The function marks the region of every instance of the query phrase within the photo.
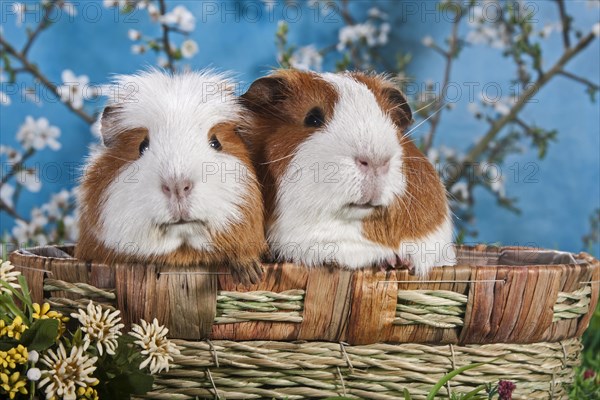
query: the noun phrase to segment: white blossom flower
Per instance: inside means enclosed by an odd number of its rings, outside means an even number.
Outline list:
[[[7,106],[11,104],[11,100],[9,96],[5,93],[1,91],[0,92],[0,105],[2,105]]]
[[[131,48],[132,53],[135,54],[141,54],[145,53],[146,49],[145,46],[141,45],[132,45]]]
[[[126,5],[127,1],[125,0],[103,0],[103,3],[104,7],[108,8],[115,7],[123,7]]]
[[[182,44],[181,49],[181,53],[183,57],[188,59],[193,57],[198,51],[198,46],[197,44],[194,40],[190,39],[186,39]]]
[[[147,10],[149,15],[153,22],[154,21],[155,22],[159,20],[161,16],[159,8],[153,3],[149,3],[147,6]]]
[[[39,368],[30,368],[27,372],[27,378],[31,381],[38,381],[41,377],[41,372]]]
[[[26,5],[22,3],[14,2],[12,5],[12,12],[15,14],[16,18],[16,25],[20,27],[25,21],[26,7]]]
[[[478,117],[478,119],[481,115],[481,111],[478,104],[474,102],[469,102],[469,104],[467,106],[468,111],[476,117]]]
[[[57,219],[61,218],[65,211],[69,208],[71,199],[71,194],[68,190],[64,189],[57,193],[52,195],[50,202],[42,206],[42,210],[46,212],[47,216],[52,219]]]
[[[16,181],[25,188],[29,191],[34,193],[40,191],[42,185],[39,177],[35,169],[24,169],[17,172],[16,177]]]
[[[22,154],[17,150],[9,146],[1,145],[0,146],[0,156],[5,155],[6,155],[8,159],[8,163],[12,165],[22,160]]]
[[[562,23],[558,22],[553,22],[555,23],[551,23],[544,25],[544,26],[538,33],[539,37],[545,38],[549,36],[554,32],[562,32]]]
[[[435,164],[436,163],[439,161],[439,151],[433,147],[429,149],[427,153],[427,157],[431,163]]]
[[[99,354],[102,356],[105,350],[107,354],[114,355],[118,344],[117,339],[121,334],[120,330],[125,326],[121,322],[120,311],[116,310],[112,312],[109,309],[103,310],[100,305],[95,305],[90,301],[85,312],[80,308],[77,313],[71,313],[72,318],[77,318],[82,326],[82,332],[85,333],[84,342],[88,345],[95,341]]]
[[[174,25],[180,30],[184,32],[192,32],[195,28],[195,24],[196,20],[192,13],[183,5],[178,5],[170,12],[164,15],[160,18],[160,22],[167,25]]]
[[[152,323],[148,323],[142,319],[141,325],[133,324],[130,335],[139,340],[133,342],[142,348],[141,354],[147,356],[146,360],[140,364],[140,370],[148,366],[151,374],[155,374],[164,370],[169,371],[169,363],[173,361],[173,356],[181,353],[176,345],[167,339],[168,328],[160,325],[155,317]]]
[[[167,67],[168,63],[168,62],[167,58],[161,56],[157,58],[157,65],[163,68]]]
[[[59,127],[51,126],[46,118],[42,117],[35,121],[32,116],[27,116],[16,135],[17,139],[26,150],[33,148],[37,150],[42,150],[47,146],[54,150],[58,150],[61,146],[57,139],[60,135]]]
[[[592,30],[592,31],[596,37],[600,36],[600,22],[594,24]]]
[[[501,197],[505,196],[504,180],[501,176],[491,180],[490,183],[490,188]]]
[[[423,37],[422,42],[423,45],[427,47],[432,47],[434,44],[434,40],[431,35],[426,35],[428,36]]]
[[[78,213],[76,209],[72,215],[68,215],[63,218],[63,222],[65,234],[65,237],[69,240],[75,242],[79,236]]]
[[[368,23],[361,23],[342,27],[339,32],[339,42],[337,46],[338,51],[342,51],[349,45],[357,42],[361,40],[365,40],[368,46],[372,47],[378,44],[377,35],[377,28],[373,24],[366,22]]]
[[[388,43],[388,40],[389,34],[391,30],[391,26],[389,23],[385,22],[386,23],[382,23],[379,29],[379,35],[377,39],[378,44],[383,46],[384,45]]]
[[[301,70],[313,70],[320,71],[322,68],[323,57],[314,45],[309,45],[298,49],[294,52],[290,59],[290,63],[292,67]]]
[[[135,41],[139,40],[141,37],[141,33],[137,30],[133,29],[129,29],[128,32],[128,36],[130,40]]]
[[[14,208],[13,198],[15,191],[15,187],[7,183],[5,183],[0,186],[0,200],[10,208]]]
[[[457,200],[462,201],[468,200],[469,196],[469,192],[468,187],[466,182],[459,182],[455,184],[454,184],[451,189],[451,193],[457,196]]]
[[[94,96],[94,92],[90,93],[89,78],[85,75],[76,76],[71,70],[64,70],[62,74],[63,85],[57,88],[60,95],[61,101],[71,104],[75,109],[82,109],[84,102],[84,100]]]
[[[98,357],[91,357],[86,352],[87,346],[73,346],[68,356],[62,342],[59,342],[59,346],[56,352],[52,349],[47,350],[47,352],[40,361],[50,369],[41,371],[43,378],[38,384],[39,388],[45,386],[44,390],[47,399],[57,398],[61,398],[65,400],[75,400],[77,386],[85,387],[92,386],[98,383],[97,379],[92,375],[96,368],[95,363]]]
[[[28,361],[32,363],[37,363],[39,359],[39,354],[37,351],[33,350],[29,350],[28,353]]]
[[[32,241],[37,245],[46,245],[48,242],[48,238],[43,233],[43,227],[47,225],[48,221],[41,209],[37,208],[33,208],[31,212],[31,221],[27,222],[22,220],[16,220],[16,224],[12,230],[12,234],[19,244],[25,245]]]
[[[18,275],[22,275],[17,271],[13,271],[14,267],[9,260],[4,262],[0,258],[0,280],[8,283],[11,288],[19,290],[20,286],[17,282]],[[0,286],[0,293],[10,293],[9,289],[4,287],[5,286]]]
[[[74,4],[66,1],[62,3],[61,8],[63,10],[70,16],[72,17],[77,15],[77,10]]]
[[[371,18],[383,19],[387,19],[388,17],[388,15],[380,10],[380,9],[376,7],[373,7],[368,10],[368,16]]]

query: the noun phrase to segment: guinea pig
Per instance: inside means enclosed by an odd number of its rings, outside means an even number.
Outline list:
[[[243,103],[252,114],[243,134],[248,142],[264,193],[266,213],[266,235],[273,257],[280,261],[288,261],[311,266],[331,264],[353,269],[372,266],[409,268],[414,274],[425,276],[432,267],[455,264],[455,251],[452,244],[453,230],[445,189],[433,166],[407,135],[407,128],[412,122],[412,113],[405,96],[385,77],[360,73],[322,74],[292,70],[276,70],[271,75],[256,80],[242,97]]]
[[[93,152],[84,171],[79,191],[79,222],[80,236],[75,255],[79,259],[110,264],[120,262],[150,263],[183,266],[220,263],[229,265],[235,281],[246,284],[258,282],[262,273],[260,258],[266,247],[263,222],[264,216],[262,197],[247,147],[236,131],[244,115],[239,99],[234,92],[234,83],[225,75],[208,71],[171,74],[157,70],[151,70],[128,76],[117,76],[112,84],[104,88],[109,100],[101,116],[100,129],[103,145]]]

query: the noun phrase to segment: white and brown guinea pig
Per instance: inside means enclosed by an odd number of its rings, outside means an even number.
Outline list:
[[[90,158],[82,178],[79,196],[80,210],[80,237],[75,256],[79,259],[104,263],[127,262],[179,265],[195,265],[205,263],[228,263],[235,280],[246,284],[257,282],[261,275],[260,257],[265,248],[262,198],[248,150],[236,130],[243,116],[241,106],[233,91],[235,85],[224,75],[208,71],[172,75],[156,69],[129,76],[118,76],[107,89],[109,101],[101,117],[101,133],[103,144]]]
[[[405,134],[412,120],[412,113],[404,95],[385,77],[359,73],[321,74],[291,70],[278,70],[268,76],[255,81],[243,96],[244,104],[253,114],[245,131],[263,188],[266,206],[266,230],[271,252],[279,261],[290,261],[312,266],[331,263],[350,268],[360,268],[372,266],[407,266],[420,276],[426,275],[432,267],[454,264],[453,230],[445,190],[433,166]]]

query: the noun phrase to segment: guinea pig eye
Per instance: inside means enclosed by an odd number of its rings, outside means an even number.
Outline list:
[[[146,137],[140,144],[139,149],[139,153],[141,157],[149,147],[149,138]]]
[[[316,128],[320,127],[324,125],[324,116],[323,111],[318,107],[314,107],[316,108],[311,109],[306,116],[304,121],[304,125],[308,127],[312,127]]]
[[[218,151],[221,150],[222,146],[218,139],[213,135],[209,141],[209,146]]]

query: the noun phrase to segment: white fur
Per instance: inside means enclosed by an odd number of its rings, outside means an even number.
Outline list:
[[[232,83],[223,75],[210,72],[188,73],[174,76],[155,70],[131,76],[118,76],[111,88],[109,105],[117,105],[118,113],[110,131],[103,130],[103,136],[117,135],[126,130],[143,127],[149,130],[150,146],[140,159],[130,164],[118,174],[103,195],[98,238],[108,247],[126,254],[144,256],[161,255],[175,250],[185,243],[195,248],[208,250],[212,249],[211,238],[215,232],[226,231],[229,226],[242,218],[240,209],[243,205],[249,179],[254,179],[240,160],[223,150],[219,152],[209,146],[208,132],[215,124],[236,120],[240,114],[240,108],[232,91]],[[191,179],[194,185],[189,201],[191,219],[203,220],[205,225],[188,225],[159,228],[161,224],[172,222],[168,200],[161,190],[161,181],[174,176]]]
[[[388,248],[365,238],[362,231],[362,221],[371,211],[346,207],[350,203],[357,203],[361,198],[361,185],[365,179],[355,161],[355,156],[364,156],[372,160],[390,159],[389,174],[377,178],[381,194],[377,205],[388,206],[406,190],[406,179],[402,172],[402,149],[397,136],[397,128],[387,114],[383,112],[374,95],[366,86],[348,75],[323,74],[322,78],[334,86],[339,97],[331,120],[297,148],[285,175],[279,182],[275,221],[268,229],[268,239],[272,249],[282,259],[289,260],[311,266],[332,262],[351,268],[360,268],[382,263],[398,254],[402,256],[408,256],[415,261],[417,272],[423,275],[431,266],[443,264],[428,256],[421,263],[422,255],[430,254],[422,250],[432,246],[432,242],[452,243],[452,225],[448,222],[439,230],[424,238],[416,238],[415,242],[427,245],[416,250],[403,243],[400,249]]]

